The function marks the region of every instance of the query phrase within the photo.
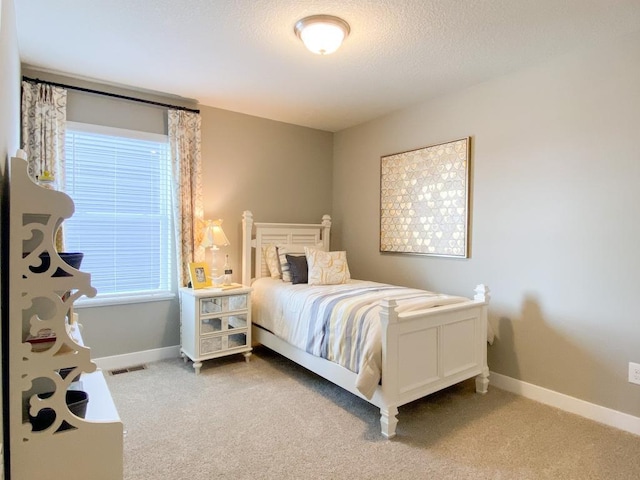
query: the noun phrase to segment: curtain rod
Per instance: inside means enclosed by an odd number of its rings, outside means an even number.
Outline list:
[[[22,80],[31,83],[41,83],[73,90],[110,97],[158,106],[173,109],[191,112],[200,114],[200,110],[158,102],[112,93],[95,90],[87,88],[79,87],[48,81],[23,76]]]

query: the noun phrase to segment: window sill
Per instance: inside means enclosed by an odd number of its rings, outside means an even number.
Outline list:
[[[171,300],[177,297],[176,293],[172,292],[163,292],[161,293],[152,293],[146,294],[144,293],[129,295],[107,296],[94,298],[88,298],[84,297],[74,302],[74,309],[78,309],[94,307],[111,306],[115,305],[134,304],[161,301]]]

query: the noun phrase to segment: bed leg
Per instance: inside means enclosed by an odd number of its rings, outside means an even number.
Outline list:
[[[393,438],[396,434],[396,426],[398,422],[396,417],[398,413],[398,409],[394,406],[391,406],[387,408],[381,408],[380,412],[381,412],[380,422],[381,424],[381,432],[384,437],[389,438]]]
[[[488,390],[489,380],[489,371],[488,367],[485,367],[480,375],[476,376],[475,380],[476,384],[476,393],[486,394]]]

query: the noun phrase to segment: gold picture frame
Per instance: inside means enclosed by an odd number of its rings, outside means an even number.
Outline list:
[[[211,286],[211,277],[209,267],[207,263],[203,262],[193,262],[189,264],[189,271],[190,275],[191,285],[193,289],[197,289],[209,287]]]
[[[470,148],[470,136],[457,140],[381,157],[380,196],[380,252],[401,253],[468,258],[469,180]]]

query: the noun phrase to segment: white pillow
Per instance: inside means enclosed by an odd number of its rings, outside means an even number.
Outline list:
[[[308,285],[332,285],[346,283],[350,278],[350,274],[345,251],[340,251],[328,252],[306,247],[305,252],[308,265]]]
[[[278,279],[282,277],[280,264],[276,245],[270,244],[262,247],[263,257],[268,268],[271,278]]]
[[[277,249],[282,276],[282,280],[286,282],[292,282],[292,277],[289,264],[286,258],[286,254],[300,256],[305,254],[305,250],[307,247],[303,245],[293,244],[287,244],[285,245],[278,245]],[[315,248],[322,252],[323,248],[322,243],[318,243]]]

